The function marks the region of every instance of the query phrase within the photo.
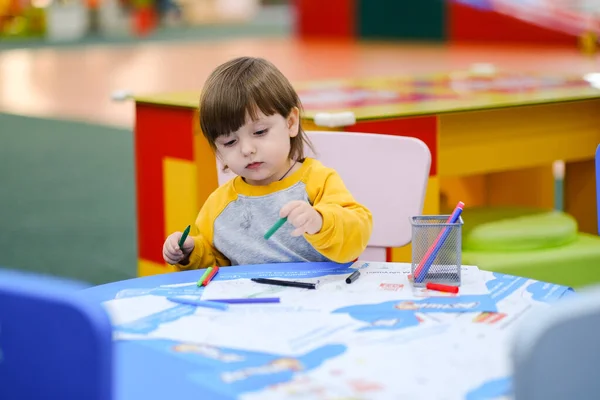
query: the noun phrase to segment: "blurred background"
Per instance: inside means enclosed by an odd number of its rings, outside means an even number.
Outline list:
[[[0,266],[41,272],[78,279],[95,284],[136,277],[137,257],[133,129],[136,121],[134,103],[114,100],[131,94],[199,91],[208,74],[218,65],[234,57],[244,55],[265,57],[275,63],[292,82],[467,70],[476,66],[511,72],[529,71],[578,74],[598,72],[597,52],[600,11],[599,0],[465,0],[461,1],[421,0],[0,0]],[[590,219],[587,231],[595,230],[595,221]]]

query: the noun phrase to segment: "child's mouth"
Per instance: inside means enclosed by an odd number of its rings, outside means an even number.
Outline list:
[[[260,167],[263,163],[261,162],[253,162],[255,163],[248,164],[246,167],[246,168],[251,169],[256,169]]]

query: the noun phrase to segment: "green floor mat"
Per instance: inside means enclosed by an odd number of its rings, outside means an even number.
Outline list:
[[[132,133],[127,130],[75,122],[32,118],[0,114],[0,266],[52,274],[98,284],[136,277],[136,243]]]

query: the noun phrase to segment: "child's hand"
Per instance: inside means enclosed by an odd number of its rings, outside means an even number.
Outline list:
[[[293,225],[296,229],[292,232],[292,236],[300,236],[305,233],[310,234],[315,234],[321,230],[323,223],[323,219],[320,213],[313,208],[307,201],[296,200],[298,201],[292,201],[283,206],[279,213],[281,218],[287,217],[287,221]]]
[[[184,244],[180,250],[178,243],[182,235],[182,232],[175,232],[168,236],[164,243],[163,248],[163,257],[165,261],[169,264],[174,265],[188,258],[195,246],[193,238],[189,236],[185,239]]]

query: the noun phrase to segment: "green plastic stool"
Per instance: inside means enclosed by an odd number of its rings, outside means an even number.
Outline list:
[[[578,233],[576,220],[569,215],[559,211],[509,207],[487,208],[466,208],[463,214],[463,244],[462,263],[466,265],[476,265],[481,269],[509,274],[569,286],[575,288],[600,282],[600,240],[599,236]]]

